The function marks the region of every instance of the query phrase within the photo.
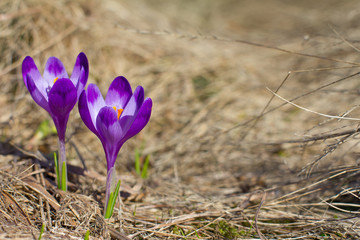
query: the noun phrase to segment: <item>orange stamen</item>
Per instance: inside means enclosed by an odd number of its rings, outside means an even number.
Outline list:
[[[117,119],[119,119],[123,111],[123,109],[119,108],[121,109],[117,109],[114,105],[113,108],[117,113]]]
[[[54,80],[54,85],[55,83],[55,82],[60,78],[56,77]]]

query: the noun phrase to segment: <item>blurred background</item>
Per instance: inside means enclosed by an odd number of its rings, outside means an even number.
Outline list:
[[[79,51],[85,52],[89,60],[90,72],[88,83],[97,83],[104,96],[109,85],[116,76],[125,76],[134,88],[142,84],[146,97],[153,98],[153,110],[150,122],[140,134],[126,143],[120,152],[116,167],[123,184],[136,193],[146,194],[141,200],[147,203],[171,202],[173,206],[186,205],[189,198],[193,200],[196,210],[205,204],[210,209],[226,209],[237,204],[258,190],[269,191],[267,199],[275,199],[304,186],[313,173],[318,177],[340,168],[355,168],[358,164],[359,150],[357,136],[357,121],[331,119],[304,111],[291,105],[276,97],[267,88],[274,91],[281,86],[278,93],[287,100],[297,98],[296,104],[321,113],[359,118],[358,99],[360,85],[356,74],[359,70],[359,32],[360,12],[357,1],[307,1],[271,0],[267,1],[233,0],[180,0],[168,1],[152,0],[118,1],[114,0],[94,1],[0,0],[0,131],[2,143],[10,142],[29,152],[40,152],[49,157],[57,148],[57,138],[48,114],[33,102],[22,80],[21,63],[26,55],[33,57],[41,73],[49,56],[58,56],[70,73]],[[106,162],[100,141],[82,123],[76,106],[70,116],[67,133],[68,160],[70,164],[106,176]],[[350,181],[331,187],[333,191],[320,190],[300,200],[306,202],[316,202],[338,193],[345,187],[352,188],[355,183]],[[149,155],[150,162],[146,184],[137,176],[134,167],[136,150],[140,153],[142,159]],[[87,195],[94,195],[104,190],[104,181],[92,182],[84,177],[77,193]],[[3,146],[1,160],[4,166],[15,159]],[[182,210],[176,209],[174,216],[184,214]],[[131,203],[125,203],[125,212],[132,207]],[[258,118],[264,112],[271,111]]]

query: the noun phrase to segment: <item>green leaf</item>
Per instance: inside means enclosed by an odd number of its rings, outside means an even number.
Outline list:
[[[136,215],[136,205],[134,207],[133,214],[134,218]]]
[[[135,152],[135,170],[138,175],[142,174],[141,173],[140,166],[140,160],[141,156],[140,152],[136,147]]]
[[[113,192],[111,192],[109,198],[107,205],[107,206],[104,218],[107,219],[108,219],[112,216],[111,211],[111,204],[113,197]]]
[[[35,132],[35,134],[36,138],[41,139],[42,139],[48,136],[57,132],[55,126],[51,126],[49,121],[48,119],[43,121],[42,121],[39,125]]]
[[[84,240],[89,240],[90,232],[90,230],[87,230],[85,236],[84,235]]]
[[[112,204],[111,207],[111,213],[110,217],[112,216],[115,205],[119,192],[121,181],[122,180],[119,180],[116,187],[112,202],[110,203]]]
[[[59,169],[57,155],[55,151],[54,154],[54,159],[55,169],[57,181],[58,188],[60,189],[61,184],[60,183]]]
[[[111,192],[109,198],[108,202],[107,207],[104,218],[107,219],[111,218],[111,217],[113,213],[114,207],[119,193],[121,182],[121,180],[119,180],[116,187],[115,192]]]
[[[150,157],[148,154],[145,159],[145,160],[142,171],[141,176],[143,179],[146,179],[148,175],[148,169]]]
[[[44,234],[45,227],[45,223],[43,223],[41,229],[40,230],[40,234],[38,240],[41,240],[42,238],[43,232]]]

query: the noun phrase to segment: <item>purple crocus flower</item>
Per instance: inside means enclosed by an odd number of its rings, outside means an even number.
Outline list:
[[[76,103],[87,82],[89,71],[88,61],[86,56],[84,53],[80,53],[77,58],[70,78],[69,78],[64,66],[60,60],[55,57],[50,57],[47,61],[43,75],[41,75],[33,59],[29,56],[25,58],[22,64],[22,71],[24,82],[34,101],[48,112],[52,118],[56,127],[59,139],[59,168],[61,173],[62,167],[66,160],[65,151],[65,137],[66,127],[70,112]],[[65,188],[60,188],[66,191],[66,185]]]
[[[90,84],[83,92],[80,97],[78,106],[81,117],[85,124],[101,141],[105,152],[107,163],[107,175],[106,202],[105,212],[107,208],[110,192],[113,192],[115,186],[114,183],[115,173],[114,166],[119,150],[126,141],[141,131],[149,121],[151,115],[152,105],[152,101],[149,97],[144,100],[144,91],[142,87],[138,86],[133,93],[130,85],[128,81],[125,77],[119,76],[114,79],[110,86],[107,94],[104,100],[98,87],[94,84]]]

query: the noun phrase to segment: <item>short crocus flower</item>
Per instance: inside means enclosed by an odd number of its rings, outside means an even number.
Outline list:
[[[152,108],[152,101],[149,97],[144,100],[144,89],[139,85],[133,93],[130,85],[125,77],[116,77],[111,84],[104,100],[98,87],[94,84],[90,84],[86,90],[84,90],[79,99],[79,110],[81,117],[85,124],[101,141],[105,152],[107,163],[107,172],[105,218],[110,218],[112,214],[117,195],[119,184],[114,184],[115,178],[115,171],[114,166],[119,150],[126,141],[141,131],[149,121]]]
[[[70,78],[69,78],[64,66],[60,60],[55,57],[50,57],[47,61],[43,75],[41,75],[33,59],[29,56],[25,58],[22,64],[22,73],[24,82],[31,95],[35,102],[43,108],[49,113],[53,120],[57,130],[59,141],[59,161],[56,162],[58,167],[57,169],[58,185],[59,189],[66,191],[67,188],[66,183],[67,179],[66,166],[65,143],[65,138],[66,128],[70,112],[76,103],[87,82],[89,71],[88,61],[86,56],[84,53],[80,53],[77,58]]]

